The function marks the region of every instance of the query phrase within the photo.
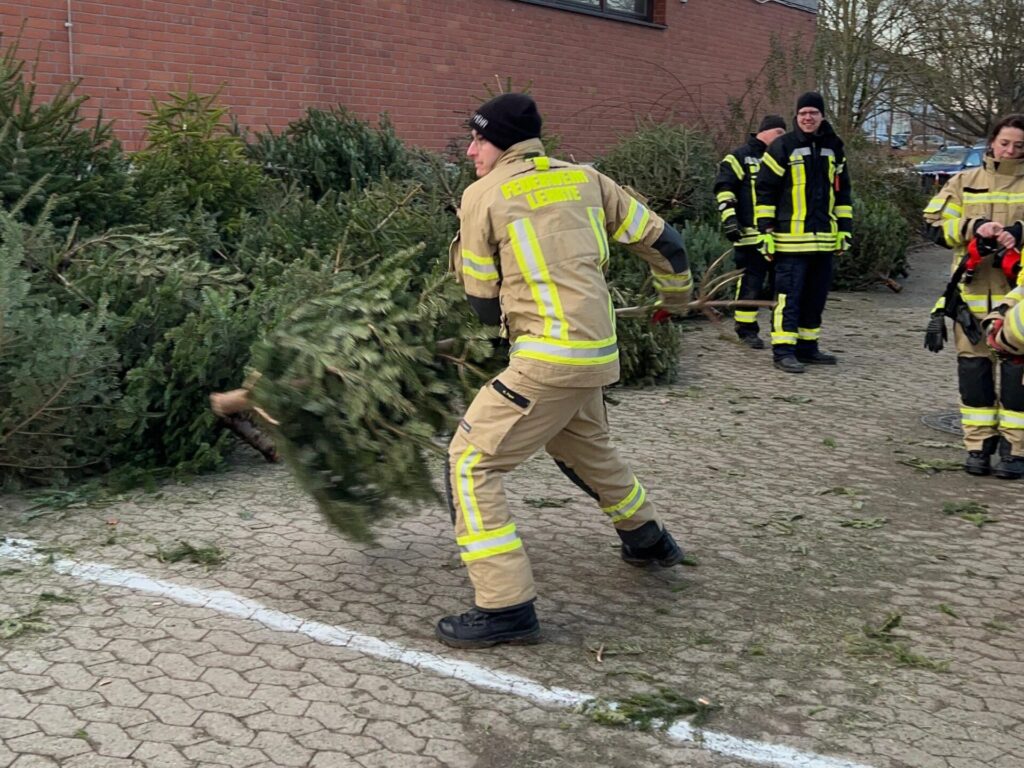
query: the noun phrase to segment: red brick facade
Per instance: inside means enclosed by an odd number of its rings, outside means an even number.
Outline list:
[[[82,79],[79,91],[109,118],[116,118],[119,132],[130,148],[140,145],[144,121],[138,114],[167,93],[192,87],[206,93],[225,83],[221,101],[248,127],[280,129],[310,106],[342,104],[368,120],[387,111],[403,139],[436,150],[463,133],[466,114],[495,87],[495,75],[518,86],[530,84],[550,130],[560,134],[562,151],[586,160],[632,127],[636,116],[711,117],[720,112],[727,96],[741,93],[746,78],[758,71],[768,53],[769,34],[801,34],[811,43],[816,16],[778,3],[753,0],[653,0],[658,29],[509,0],[247,0],[117,0],[71,0],[71,47],[66,26],[69,0],[22,0],[0,3],[0,27],[8,44],[21,32],[21,57],[38,61],[37,78],[44,96],[73,76]]]

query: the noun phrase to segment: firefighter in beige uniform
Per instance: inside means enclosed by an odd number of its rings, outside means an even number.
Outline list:
[[[924,210],[927,233],[938,243],[954,250],[954,272],[973,238],[983,239],[1004,250],[1020,249],[1024,227],[1024,115],[1012,115],[1000,121],[992,131],[983,167],[964,171],[951,178]],[[983,338],[972,344],[958,322],[955,327],[962,424],[967,455],[963,467],[969,474],[986,475],[991,472],[1001,479],[1018,479],[1024,476],[1024,366],[1006,358],[996,361]],[[1016,283],[993,258],[985,258],[969,278],[959,285],[960,296],[978,321],[1003,304]],[[1006,452],[993,468],[989,462],[999,449],[1000,437],[1006,442]],[[933,317],[945,310],[943,298],[933,311]]]
[[[481,389],[463,417],[449,446],[448,490],[458,546],[476,593],[473,610],[439,620],[436,633],[441,642],[458,647],[483,647],[505,642],[528,643],[539,639],[539,626],[533,604],[536,595],[530,563],[509,512],[503,487],[503,476],[543,447],[575,482],[593,496],[622,539],[622,558],[632,564],[677,565],[684,555],[660,520],[644,488],[611,444],[602,388],[620,377],[614,311],[604,276],[611,239],[624,244],[650,263],[664,306],[681,307],[689,300],[692,282],[680,233],[596,170],[547,158],[540,140],[541,118],[531,97],[508,93],[483,104],[471,118],[472,140],[467,154],[475,161],[478,179],[462,195],[460,234],[451,251],[452,266],[474,310],[486,324],[500,324],[511,345],[509,367]]]

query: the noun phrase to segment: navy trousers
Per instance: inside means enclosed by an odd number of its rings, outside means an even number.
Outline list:
[[[822,316],[831,284],[833,269],[833,252],[790,254],[776,252],[774,261],[775,273],[776,306],[773,311],[771,336],[774,358],[810,355],[817,351],[821,328]]]

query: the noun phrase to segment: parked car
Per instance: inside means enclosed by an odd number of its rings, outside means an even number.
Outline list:
[[[914,170],[920,176],[922,189],[927,192],[940,188],[953,175],[965,169],[982,166],[986,146],[983,142],[970,147],[960,146],[949,146],[935,153],[924,161],[915,165]]]

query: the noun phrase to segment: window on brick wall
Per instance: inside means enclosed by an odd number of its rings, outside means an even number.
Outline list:
[[[613,18],[648,22],[652,21],[652,10],[653,0],[520,0],[529,3],[576,11]]]

